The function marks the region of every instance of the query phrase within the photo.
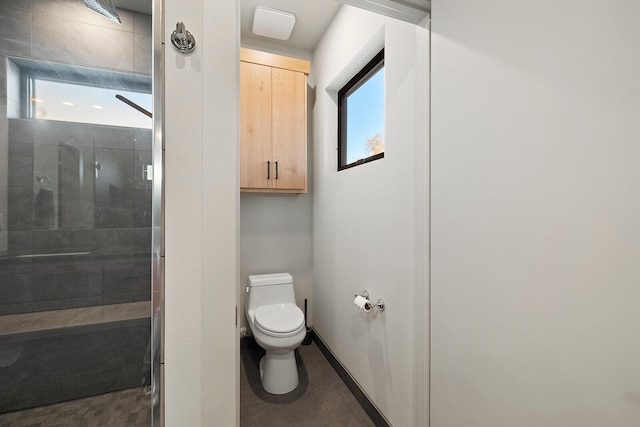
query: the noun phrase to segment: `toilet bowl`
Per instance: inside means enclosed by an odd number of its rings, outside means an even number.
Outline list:
[[[249,276],[249,283],[246,289],[245,306],[245,311],[248,323],[256,342],[267,352],[260,362],[260,374],[263,387],[266,391],[272,394],[285,394],[294,390],[298,384],[298,374],[294,351],[302,342],[306,334],[303,312],[296,306],[292,276],[287,273],[270,274]]]

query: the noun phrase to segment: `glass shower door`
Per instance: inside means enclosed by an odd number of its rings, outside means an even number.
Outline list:
[[[118,92],[151,110],[151,15],[118,8],[121,23],[110,21],[75,0],[33,0],[29,2],[0,2],[0,424],[27,425],[36,423],[74,425],[150,425],[151,330],[152,120],[113,97]]]

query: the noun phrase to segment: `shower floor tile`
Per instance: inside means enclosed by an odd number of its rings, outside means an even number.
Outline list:
[[[150,408],[144,404],[145,397],[142,388],[136,388],[46,406],[15,412],[0,414],[0,427],[24,427],[28,426],[65,427],[94,426],[125,427],[151,427]]]
[[[296,350],[299,378],[299,386],[293,391],[285,395],[272,395],[263,390],[259,375],[259,362],[265,351],[258,347],[241,350],[240,381],[240,427],[313,427],[317,426],[346,427],[371,427],[375,425],[315,344],[306,346],[301,346]]]

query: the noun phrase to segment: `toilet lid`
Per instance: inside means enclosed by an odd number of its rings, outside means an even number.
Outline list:
[[[255,314],[255,322],[258,327],[266,332],[278,333],[279,334],[292,332],[298,330],[304,323],[304,317],[303,313],[295,304],[289,303],[277,304],[257,307]]]

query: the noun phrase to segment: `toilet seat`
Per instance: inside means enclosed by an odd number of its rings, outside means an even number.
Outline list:
[[[303,313],[295,304],[289,303],[277,304],[257,307],[255,314],[255,326],[261,332],[267,335],[277,337],[287,337],[297,334],[304,325],[304,317]]]

